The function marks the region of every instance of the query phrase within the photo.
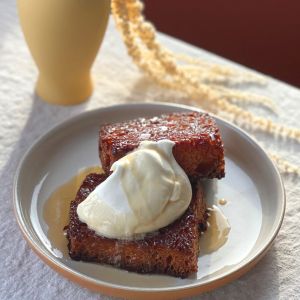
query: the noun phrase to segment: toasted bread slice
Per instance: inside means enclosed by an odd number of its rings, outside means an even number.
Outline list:
[[[203,192],[200,184],[194,184],[193,189],[193,196],[190,204],[187,210],[178,220],[166,227],[161,229],[154,233],[146,234],[142,239],[130,240],[121,240],[108,238],[97,235],[94,231],[89,229],[86,224],[80,221],[77,214],[77,206],[81,202],[95,189],[95,187],[105,180],[108,176],[97,174],[90,174],[85,179],[80,188],[74,201],[71,202],[70,213],[70,221],[67,227],[67,237],[69,241],[68,245],[70,257],[75,260],[78,260],[108,264],[131,271],[142,273],[161,273],[183,278],[197,271],[197,265],[199,250],[199,246],[200,232],[205,229],[207,216],[205,203],[203,197]]]
[[[173,154],[176,160],[190,178],[220,178],[224,177],[224,149],[219,130],[214,119],[206,113],[194,112],[185,112],[183,113],[173,113],[151,118],[141,118],[125,122],[105,125],[100,128],[99,141],[99,155],[104,171],[108,173],[113,163],[137,147],[141,141],[146,140],[157,141],[163,139],[168,139],[175,142],[173,150]]]

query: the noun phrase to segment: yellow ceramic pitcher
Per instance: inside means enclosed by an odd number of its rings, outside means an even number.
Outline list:
[[[37,94],[44,100],[51,103],[56,104],[68,105],[75,104],[85,101],[91,94],[93,89],[90,70],[100,46],[106,29],[110,10],[110,0],[18,0],[18,7],[21,24],[25,37],[33,57],[39,69],[39,75],[36,88]]]

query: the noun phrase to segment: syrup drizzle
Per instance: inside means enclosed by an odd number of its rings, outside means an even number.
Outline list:
[[[90,167],[79,171],[78,174],[73,177],[68,181],[56,189],[50,196],[47,200],[44,206],[43,212],[43,216],[45,221],[48,226],[48,231],[47,236],[55,253],[60,257],[68,257],[68,253],[67,244],[68,242],[64,232],[64,228],[69,222],[69,216],[70,202],[75,199],[76,194],[83,181],[88,174],[93,173],[103,173],[102,169],[99,167]]]
[[[218,200],[218,203],[221,205],[226,205],[227,204],[227,200],[223,198],[222,198]]]

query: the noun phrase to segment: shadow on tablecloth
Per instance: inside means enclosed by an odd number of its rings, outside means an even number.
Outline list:
[[[17,167],[24,154],[37,138],[42,135],[56,124],[74,115],[79,113],[85,109],[86,103],[77,106],[67,107],[61,107],[47,104],[39,99],[36,94],[19,100],[32,102],[31,111],[28,116],[27,121],[23,128],[19,134],[19,139],[11,146],[12,150],[0,174],[1,190],[1,194],[3,193],[3,197],[1,196],[1,219],[0,246],[5,256],[5,260],[2,261],[2,268],[5,268],[6,272],[12,276],[5,277],[5,299],[15,298],[18,293],[31,293],[34,289],[35,282],[39,286],[41,274],[50,274],[42,270],[45,266],[39,262],[38,258],[33,259],[31,250],[22,237],[13,214],[12,196],[13,182]],[[61,284],[68,284],[67,281]],[[20,299],[25,298],[20,295]],[[26,288],[20,289],[20,286]],[[13,114],[10,118],[14,118]],[[2,293],[4,287],[2,285]],[[20,117],[17,114],[16,118]]]
[[[29,147],[41,136],[46,132],[57,124],[81,112],[85,109],[87,102],[76,106],[63,106],[53,105],[46,103],[39,98],[36,94],[33,94],[31,99],[25,99],[22,101],[32,101],[32,105],[30,114],[28,116],[27,121],[19,135],[19,140],[15,144],[9,158],[8,159],[5,166],[3,167],[3,171],[0,175],[0,182],[8,182],[13,183],[13,178],[9,179],[6,177],[10,175],[14,176],[18,165],[21,159]]]

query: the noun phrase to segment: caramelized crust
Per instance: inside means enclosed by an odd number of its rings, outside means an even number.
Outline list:
[[[168,139],[175,142],[173,150],[173,154],[176,160],[190,178],[220,178],[224,177],[224,153],[223,146],[219,131],[213,118],[206,113],[192,112],[186,112],[184,113],[173,113],[151,118],[141,118],[121,123],[111,124],[102,126],[100,130],[99,147],[99,154],[103,169],[108,173],[112,164],[119,159],[131,151],[138,147],[139,143],[144,140],[151,140],[155,141],[163,139]]]
[[[99,184],[107,178],[105,175],[93,174],[89,174],[86,178],[80,188],[74,201],[71,202],[70,213],[70,221],[67,227],[67,237],[69,241],[68,245],[70,257],[75,260],[95,262],[108,264],[125,269],[141,273],[161,273],[184,278],[197,271],[197,265],[199,250],[200,231],[205,229],[207,215],[201,185],[196,183],[193,188],[193,197],[190,205],[184,215],[173,223],[166,227],[161,229],[154,234],[147,234],[143,239],[135,240],[122,240],[106,238],[95,234],[95,231],[89,229],[86,224],[80,221],[76,212],[78,204],[84,200],[95,188]]]

